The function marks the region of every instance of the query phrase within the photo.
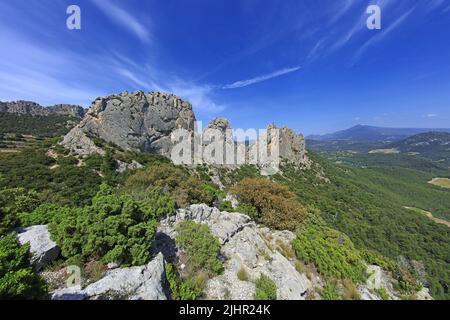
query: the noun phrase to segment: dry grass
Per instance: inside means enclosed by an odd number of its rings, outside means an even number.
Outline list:
[[[239,270],[238,269],[236,276],[237,274],[237,278],[241,281],[248,281],[248,279],[249,277],[247,272],[244,266],[241,266]]]
[[[369,154],[397,154],[401,152],[397,149],[395,148],[390,148],[388,149],[377,149],[369,151]]]
[[[428,182],[431,184],[442,187],[446,188],[450,188],[450,179],[448,178],[435,178]]]
[[[359,300],[362,298],[361,297],[358,290],[356,286],[351,279],[345,279],[342,281],[343,291],[342,298],[345,300]]]
[[[300,273],[304,273],[305,271],[305,266],[303,262],[297,260],[295,263],[295,267],[298,272]]]
[[[276,242],[277,245],[281,254],[288,259],[291,260],[295,258],[295,253],[290,244],[287,244],[283,241],[279,239]]]

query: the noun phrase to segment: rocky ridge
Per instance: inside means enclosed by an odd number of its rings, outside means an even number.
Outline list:
[[[174,143],[171,138],[171,134],[177,129],[183,129],[192,134],[200,145],[205,146],[205,142],[216,139],[208,136],[209,132],[213,137],[217,132],[221,135],[220,140],[224,142],[224,157],[229,156],[229,150],[233,149],[235,153],[244,152],[248,158],[248,154],[255,144],[251,142],[247,144],[242,142],[238,143],[232,139],[230,122],[224,118],[215,118],[206,127],[201,138],[196,134],[195,119],[191,104],[172,94],[157,92],[145,93],[141,91],[131,93],[125,92],[109,96],[97,98],[92,104],[82,121],[65,136],[62,143],[66,148],[79,155],[86,156],[95,153],[104,154],[104,150],[98,142],[102,141],[115,145],[124,150],[129,150],[161,155],[170,157]],[[301,166],[305,165],[308,161],[306,154],[304,137],[287,128],[283,127],[279,131],[279,141],[271,140],[268,145],[269,149],[279,144],[280,155],[284,162]],[[193,164],[203,157],[203,153],[198,157],[197,151],[193,150]],[[229,165],[228,161],[224,158],[219,165]],[[270,125],[267,129],[276,129],[275,125]],[[236,161],[232,161],[231,167],[236,167]]]
[[[0,113],[9,113],[36,116],[61,115],[65,115],[74,117],[79,118],[83,118],[85,114],[85,109],[81,106],[65,104],[61,104],[45,107],[35,102],[19,100],[14,102],[0,102]]]

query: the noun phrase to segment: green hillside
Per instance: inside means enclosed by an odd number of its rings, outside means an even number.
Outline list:
[[[39,144],[46,138],[63,136],[65,134],[81,120],[74,117],[63,115],[57,115],[35,116],[24,114],[2,113],[0,111],[0,150],[7,151],[26,148],[35,146]]]
[[[312,155],[316,165],[316,170],[299,171],[291,169],[276,177],[276,180],[287,185],[297,196],[300,203],[317,207],[328,224],[347,234],[357,246],[374,250],[384,255],[395,259],[401,256],[425,262],[433,296],[440,298],[449,298],[450,271],[447,264],[450,259],[450,229],[446,226],[433,222],[423,215],[415,214],[403,207],[407,206],[416,207],[432,212],[436,216],[450,220],[450,190],[437,188],[426,183],[428,178],[433,174],[412,169],[396,167],[372,168],[355,168],[334,165],[318,156]],[[324,168],[322,173],[318,167]]]

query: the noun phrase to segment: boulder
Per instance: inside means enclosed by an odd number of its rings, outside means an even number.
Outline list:
[[[19,241],[22,245],[29,244],[30,248],[31,257],[30,261],[37,271],[41,270],[47,265],[58,257],[60,253],[60,249],[55,242],[51,240],[50,235],[48,231],[48,227],[45,225],[39,225],[21,229],[17,229],[17,236]]]
[[[89,285],[83,289],[79,286],[60,289],[53,292],[51,298],[54,300],[112,300],[116,299],[137,300],[166,300],[167,298],[164,288],[165,284],[165,263],[163,255],[160,253],[151,261],[145,266],[114,269],[106,272],[105,276],[98,281]]]

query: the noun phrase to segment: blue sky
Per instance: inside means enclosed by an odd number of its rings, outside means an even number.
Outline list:
[[[33,100],[45,105],[60,103],[80,104],[87,107],[96,97],[124,91],[157,90],[173,92],[192,102],[198,119],[206,122],[216,116],[227,116],[235,128],[263,128],[270,122],[288,126],[305,134],[330,132],[358,124],[403,127],[450,127],[450,0],[282,0],[176,0],[155,1],[131,0],[0,0],[0,100]],[[368,30],[366,26],[368,4],[378,4],[382,10],[382,30]],[[72,4],[80,5],[82,30],[66,29],[66,8]]]

